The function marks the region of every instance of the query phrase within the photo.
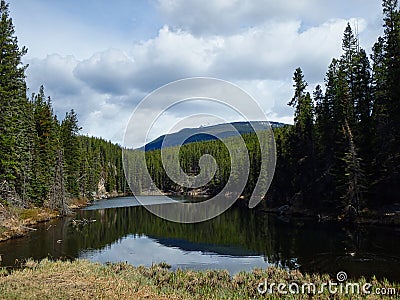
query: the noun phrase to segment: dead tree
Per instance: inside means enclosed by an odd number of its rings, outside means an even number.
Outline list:
[[[67,215],[71,212],[68,206],[67,201],[65,186],[65,182],[63,162],[63,154],[61,149],[58,149],[56,155],[55,167],[54,174],[54,178],[52,186],[50,191],[49,204],[49,208],[56,210],[62,215]]]
[[[345,176],[347,177],[347,181],[345,194],[343,197],[344,203],[346,207],[347,212],[355,211],[355,214],[358,215],[362,204],[362,193],[364,188],[365,177],[364,172],[361,166],[361,158],[359,158],[357,152],[352,133],[347,121],[343,127],[343,131],[348,141],[348,150],[345,154],[344,160],[345,164]]]

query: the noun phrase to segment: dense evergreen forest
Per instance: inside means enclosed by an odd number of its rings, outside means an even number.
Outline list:
[[[373,46],[370,56],[361,46],[349,23],[345,29],[342,42],[343,55],[333,59],[327,70],[324,86],[316,86],[311,93],[301,68],[294,71],[294,95],[289,103],[295,110],[295,124],[274,129],[277,154],[277,164],[273,182],[263,205],[272,206],[288,205],[296,208],[356,215],[366,208],[374,209],[383,205],[396,203],[400,190],[400,11],[398,0],[383,0],[383,21],[384,33]],[[66,201],[73,197],[90,197],[126,191],[126,184],[122,168],[122,148],[99,138],[81,136],[76,113],[72,109],[61,121],[54,115],[50,97],[46,97],[43,86],[37,93],[28,98],[25,77],[26,66],[21,60],[27,49],[19,48],[6,2],[1,0],[0,41],[1,45],[0,66],[0,201],[9,205],[30,206],[48,206],[66,213]],[[210,154],[215,158],[219,167],[213,178],[200,192],[212,195],[222,190],[231,173],[230,158],[226,145],[236,143],[237,136],[223,141],[207,141],[188,144],[181,147],[179,160],[184,171],[190,175],[197,175],[199,171],[199,158],[204,154]],[[147,167],[156,185],[165,192],[188,192],[168,178],[162,166],[160,149],[146,152]],[[250,157],[250,174],[243,196],[249,196],[259,176],[260,147],[255,134],[243,135]],[[137,193],[151,190],[151,183],[138,172],[135,178],[128,178],[134,185]],[[140,170],[143,166],[135,165],[136,161],[131,159],[128,167]]]
[[[398,0],[383,0],[383,19],[384,35],[372,46],[372,53],[369,59],[365,50],[360,47],[358,39],[348,24],[344,32],[342,43],[343,52],[341,56],[332,60],[325,77],[325,87],[316,86],[311,96],[307,89],[307,83],[300,67],[296,70],[293,77],[295,92],[289,104],[295,108],[295,125],[289,127],[275,130],[275,135],[277,146],[277,168],[271,193],[273,202],[300,206],[306,208],[340,212],[344,210],[356,215],[365,208],[375,208],[398,201],[400,190],[400,14]]]
[[[258,180],[261,166],[261,150],[259,141],[256,133],[248,133],[241,136],[230,137],[223,140],[215,140],[189,143],[182,146],[167,147],[163,149],[164,153],[162,155],[161,150],[152,150],[145,153],[146,165],[140,157],[142,150],[124,151],[124,159],[127,177],[127,181],[130,183],[134,193],[150,193],[154,192],[156,187],[161,191],[174,194],[205,195],[214,195],[219,193],[227,184],[230,176],[233,184],[231,192],[236,191],[237,185],[240,185],[240,179],[243,175],[244,170],[250,169],[247,178],[247,183],[241,195],[250,197]],[[208,183],[198,188],[191,188],[188,186],[198,186],[195,179],[190,183],[185,181],[185,186],[180,184],[178,180],[171,180],[171,174],[173,178],[180,178],[179,171],[175,166],[173,156],[179,154],[179,162],[180,166],[185,173],[190,176],[199,176],[198,181],[203,182],[207,178],[212,178]],[[214,158],[218,167],[214,169],[211,162],[203,163],[203,168],[200,167],[200,158],[204,155],[209,155]],[[148,177],[144,168],[148,168],[147,169],[152,178]],[[168,175],[165,170],[163,164],[170,170]],[[244,142],[246,149],[240,149]],[[266,154],[269,150],[267,146],[264,148]],[[247,166],[246,160],[247,152],[249,159]],[[265,131],[260,133],[268,135]],[[166,158],[163,162],[163,156]],[[261,139],[266,139],[266,136]]]
[[[317,85],[311,95],[300,67],[294,71],[294,96],[288,104],[295,108],[295,124],[274,129],[277,154],[277,163],[275,175],[271,187],[263,204],[267,206],[279,206],[286,205],[300,210],[309,209],[313,211],[342,214],[354,216],[365,208],[375,209],[384,205],[397,203],[400,192],[400,16],[398,0],[383,0],[383,18],[384,35],[380,37],[372,48],[372,53],[369,58],[366,51],[360,47],[358,39],[349,23],[345,29],[342,42],[343,54],[338,58],[334,58],[329,66],[324,80],[326,86]],[[213,180],[202,189],[210,194],[218,193],[227,181],[229,174],[229,155],[222,142],[207,141],[185,145],[180,150],[180,161],[183,171],[196,176],[199,172],[198,158],[204,154],[211,154],[217,161],[219,168]],[[183,192],[184,190],[169,180],[162,167],[160,150],[146,152],[147,165],[158,188],[164,191]],[[244,135],[251,161],[251,169],[244,195],[249,196],[259,175],[259,150],[255,134]],[[232,140],[224,143],[232,144],[236,143]],[[141,188],[142,182],[134,186]],[[146,188],[151,188],[148,182]]]
[[[12,21],[9,15],[8,4],[2,0],[0,6],[0,42],[1,46],[0,59],[0,203],[22,207],[37,206],[47,206],[63,213],[67,212],[69,199],[79,197],[106,196],[107,192],[115,194],[124,190],[125,184],[121,162],[121,148],[102,139],[82,136],[79,135],[80,128],[78,124],[77,114],[72,110],[66,113],[63,120],[59,120],[53,111],[50,97],[46,97],[43,86],[35,93],[27,98],[27,88],[25,80],[25,71],[28,66],[23,64],[21,59],[27,52],[26,48],[19,48]]]

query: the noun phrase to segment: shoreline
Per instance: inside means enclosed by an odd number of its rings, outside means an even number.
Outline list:
[[[332,215],[328,214],[322,214],[308,210],[293,210],[289,209],[282,211],[282,208],[263,208],[259,210],[264,213],[273,214],[289,219],[289,220],[304,219],[312,220],[318,223],[335,223],[340,224],[358,226],[356,225],[377,226],[391,226],[400,227],[400,212],[396,211],[396,212],[383,213],[376,210],[372,211],[370,210],[361,212],[360,215],[350,219],[343,216]]]
[[[309,219],[321,224],[326,223],[332,223],[345,224],[353,226],[361,225],[372,226],[400,226],[400,211],[393,211],[384,213],[377,211],[362,211],[360,215],[351,220],[338,216],[326,214],[319,214],[309,210],[293,209],[285,206],[277,208],[263,208],[259,209],[260,212],[268,214],[274,214],[290,220],[303,219]],[[0,209],[0,218],[3,212],[3,219],[0,219],[0,242],[22,237],[32,231],[36,231],[35,225],[49,221],[56,218],[63,217],[57,212],[44,207],[21,208],[5,207],[1,204]],[[99,200],[130,196],[130,193],[125,193],[114,194],[110,193],[104,197],[100,197],[92,199],[84,198],[75,198],[70,201],[69,208],[73,211],[86,207]],[[236,201],[234,205],[244,206],[247,207],[247,199],[242,197]],[[173,196],[182,196],[180,193]]]
[[[12,239],[23,237],[31,231],[36,231],[37,228],[31,227],[48,221],[56,218],[60,216],[58,212],[51,210],[47,208],[40,208],[34,207],[32,208],[18,208],[4,209],[6,216],[3,220],[0,221],[0,242],[3,242]]]
[[[22,237],[28,234],[32,231],[36,231],[36,225],[50,221],[50,220],[62,217],[58,212],[45,207],[36,207],[24,208],[6,207],[2,205],[0,207],[0,217],[3,215],[3,219],[0,219],[0,243],[8,240]],[[105,199],[110,199],[120,197],[129,196],[129,194],[110,194],[105,197],[101,197],[91,200],[87,198],[75,198],[70,200],[69,208],[72,210],[72,214],[76,210],[89,206],[95,201]]]
[[[384,210],[377,210],[365,209],[360,211],[359,215],[349,218],[344,215],[338,215],[313,211],[309,209],[299,209],[293,208],[287,205],[284,205],[280,207],[254,208],[257,210],[264,213],[273,214],[290,219],[302,218],[312,220],[319,223],[328,223],[328,222],[341,224],[354,225],[388,226],[400,226],[400,202],[395,208]],[[213,197],[213,195],[205,194],[197,194],[195,195],[179,193],[164,193],[161,195],[174,196],[178,197],[183,196],[202,199],[201,198]],[[249,200],[248,197],[240,196],[233,205],[248,208],[248,204]],[[142,195],[153,195],[146,193]]]

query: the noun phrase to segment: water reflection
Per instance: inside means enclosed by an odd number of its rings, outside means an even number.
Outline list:
[[[215,268],[228,269],[231,273],[274,264],[289,268],[297,268],[309,272],[325,272],[333,274],[341,270],[346,271],[351,277],[368,276],[386,277],[400,282],[400,231],[395,229],[374,227],[357,227],[349,228],[336,224],[321,224],[309,221],[294,221],[282,220],[273,215],[269,215],[238,207],[234,207],[218,217],[206,222],[195,224],[181,224],[169,222],[156,217],[140,206],[118,207],[127,203],[133,204],[134,199],[120,198],[115,200],[99,201],[96,209],[78,211],[75,217],[52,221],[41,225],[39,230],[23,238],[0,243],[0,251],[3,255],[3,265],[13,265],[16,259],[31,257],[39,259],[47,256],[75,258],[79,257],[101,262],[112,261],[127,261],[135,265],[145,265],[165,261],[175,268],[184,268],[201,269]],[[75,223],[71,219],[84,220],[96,220],[95,222]],[[149,201],[158,201],[149,197]]]
[[[141,265],[150,266],[154,263],[158,263],[166,260],[173,268],[205,270],[210,269],[226,269],[233,274],[243,270],[251,271],[254,267],[264,268],[269,264],[260,256],[243,256],[243,254],[234,257],[230,255],[207,251],[203,248],[187,250],[181,247],[180,240],[173,244],[177,246],[173,246],[168,242],[144,236],[130,235],[107,247],[106,250],[86,250],[81,253],[80,257],[94,261],[103,263],[111,261],[126,261],[134,265]],[[190,248],[196,248],[192,244]],[[242,249],[238,249],[239,254]]]

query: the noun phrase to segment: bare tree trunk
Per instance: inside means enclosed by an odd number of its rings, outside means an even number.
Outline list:
[[[64,170],[63,165],[63,157],[62,150],[58,148],[57,152],[55,165],[54,178],[50,193],[49,206],[52,209],[59,211],[61,215],[66,215],[71,212],[68,206],[66,197],[65,184]]]
[[[362,201],[362,193],[364,177],[364,173],[361,167],[361,160],[358,156],[353,137],[353,136],[350,128],[346,120],[345,126],[343,130],[345,134],[348,139],[348,151],[345,156],[344,160],[346,164],[345,170],[347,179],[348,179],[346,196],[345,194],[344,198],[345,202],[348,206],[351,206],[355,209],[357,216],[359,213]]]

